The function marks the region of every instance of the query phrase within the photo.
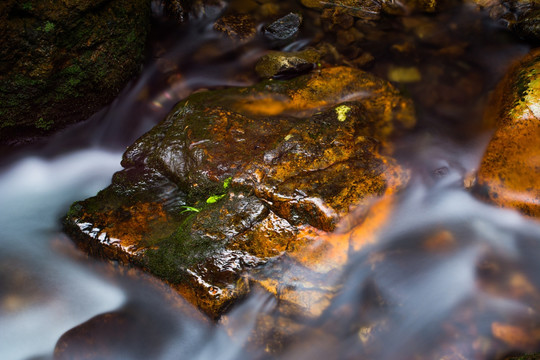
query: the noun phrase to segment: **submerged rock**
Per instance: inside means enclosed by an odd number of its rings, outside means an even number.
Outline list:
[[[143,0],[130,1],[126,0],[96,1],[79,0],[47,2],[31,0],[22,2],[13,0],[5,0],[0,5],[0,36],[3,40],[0,52],[0,143],[14,143],[27,140],[35,136],[46,135],[71,123],[83,120],[110,101],[138,70],[142,59],[150,13],[149,1]]]
[[[496,125],[496,130],[486,150],[478,172],[478,188],[481,195],[486,196],[493,202],[501,206],[515,208],[528,215],[540,218],[540,179],[539,175],[540,163],[540,50],[536,49],[511,69],[499,85],[494,94],[492,100],[493,107],[487,115],[488,120]]]
[[[252,87],[197,93],[178,104],[166,119],[142,137],[125,152],[122,163],[125,169],[114,175],[113,184],[94,197],[73,205],[65,221],[66,229],[82,248],[94,255],[137,265],[174,285],[186,298],[212,316],[217,317],[236,299],[249,291],[249,282],[245,272],[301,245],[306,229],[331,232],[351,208],[369,202],[372,197],[383,196],[399,190],[408,181],[408,174],[388,154],[392,135],[415,124],[413,105],[388,83],[369,74],[352,68],[336,67],[284,81],[264,81]]]
[[[217,20],[214,24],[214,29],[219,32],[223,33],[230,38],[244,42],[250,41],[255,37],[256,33],[256,29],[255,24],[252,17],[246,14],[236,14],[232,15],[226,15]]]

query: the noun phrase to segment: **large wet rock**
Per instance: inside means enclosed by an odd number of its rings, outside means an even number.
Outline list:
[[[492,108],[487,115],[488,120],[496,125],[496,130],[486,150],[478,172],[478,184],[481,194],[488,197],[490,201],[501,206],[515,208],[528,215],[540,218],[540,179],[539,175],[540,163],[540,50],[536,49],[511,69],[502,81],[494,93],[492,101]]]
[[[307,234],[318,231],[329,232],[353,207],[367,204],[371,198],[390,194],[402,188],[409,176],[389,155],[392,135],[415,124],[413,105],[388,83],[362,71],[344,67],[325,69],[287,81],[265,81],[252,87],[197,93],[178,104],[166,119],[134,143],[125,153],[122,162],[124,169],[116,174],[111,185],[96,196],[73,205],[66,219],[66,228],[79,245],[91,254],[140,266],[172,284],[188,299],[212,316],[219,316],[235,299],[248,292],[249,282],[246,272],[302,245]]]
[[[0,143],[13,143],[28,140],[35,136],[45,135],[68,124],[85,119],[114,98],[131,77],[138,71],[143,53],[150,13],[149,0],[125,0],[99,1],[77,0],[44,2],[35,0],[21,1],[7,0],[0,3],[0,36],[2,40],[0,51]]]

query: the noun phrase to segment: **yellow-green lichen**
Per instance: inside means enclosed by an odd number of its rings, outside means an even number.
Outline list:
[[[345,121],[347,118],[346,114],[352,109],[349,106],[345,105],[341,105],[335,108],[338,120],[341,122]]]

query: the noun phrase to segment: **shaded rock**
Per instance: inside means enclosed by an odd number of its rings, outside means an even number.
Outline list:
[[[164,347],[170,347],[172,342],[183,350],[183,358],[194,357],[194,353],[200,350],[203,334],[207,333],[210,325],[208,320],[188,303],[184,301],[182,305],[173,308],[163,307],[156,307],[152,302],[146,303],[131,302],[116,310],[98,315],[71,329],[64,333],[57,342],[54,351],[54,360],[69,359],[93,359],[97,360],[110,359],[154,359],[162,357]],[[171,311],[175,311],[176,316],[171,316]],[[163,306],[163,302],[158,303]]]
[[[3,40],[0,55],[0,143],[15,143],[28,140],[35,136],[46,135],[71,123],[85,119],[109,102],[138,70],[142,59],[150,12],[149,2],[145,0],[88,1],[84,0],[47,2],[30,0],[24,2],[9,0],[0,3],[0,35]]]
[[[400,189],[408,181],[408,174],[380,149],[388,149],[393,135],[414,125],[414,112],[411,102],[403,98],[390,84],[367,73],[350,68],[338,67],[325,69],[287,81],[265,81],[249,88],[236,88],[194,94],[177,105],[166,119],[142,137],[125,152],[122,163],[125,169],[113,176],[113,184],[94,197],[73,205],[65,221],[66,229],[82,248],[92,254],[140,266],[174,285],[181,294],[213,317],[218,317],[234,300],[249,291],[249,282],[244,273],[291,249],[293,242],[302,242],[302,228],[306,226],[323,231],[331,231],[351,207],[368,203],[371,197],[384,196]]]
[[[158,336],[160,328],[149,318],[125,311],[116,311],[99,315],[68,331],[58,340],[54,352],[54,360],[69,359],[111,359],[129,356],[130,359],[145,359],[155,356],[153,349],[158,348],[163,340]]]
[[[489,122],[496,126],[495,132],[486,150],[478,172],[478,192],[497,205],[514,208],[529,216],[540,217],[540,179],[538,175],[540,167],[540,50],[536,49],[512,68],[499,85],[492,98],[491,107],[486,116]]]
[[[270,40],[275,42],[279,44],[285,43],[293,40],[296,36],[299,30],[300,26],[302,22],[302,16],[294,13],[290,13],[275,21],[263,29],[263,34]]]
[[[293,77],[310,71],[315,68],[320,58],[319,52],[313,49],[308,49],[298,52],[271,52],[263,56],[257,63],[255,69],[258,75],[263,78],[282,78]]]

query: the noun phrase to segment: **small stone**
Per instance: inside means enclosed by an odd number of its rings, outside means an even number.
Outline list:
[[[263,33],[269,40],[279,42],[281,43],[284,42],[292,41],[296,36],[302,23],[302,16],[298,14],[294,13],[290,13],[277,20],[263,29]]]
[[[320,54],[315,49],[307,49],[300,52],[271,52],[263,56],[257,63],[255,69],[258,75],[262,78],[290,78],[311,71],[317,64],[320,58]]]

